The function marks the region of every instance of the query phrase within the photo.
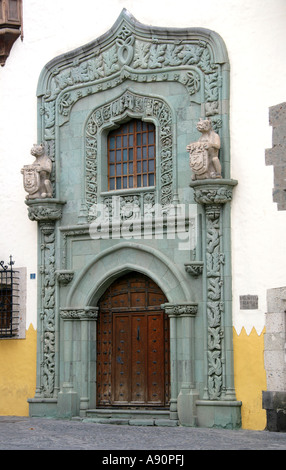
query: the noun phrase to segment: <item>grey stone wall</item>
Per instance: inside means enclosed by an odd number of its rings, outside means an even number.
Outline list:
[[[266,331],[264,339],[264,355],[267,383],[267,391],[263,391],[263,407],[267,413],[267,429],[270,431],[286,431],[286,312],[286,287],[269,289],[267,295],[267,299],[268,311],[266,315]]]
[[[269,124],[273,127],[272,144],[273,144],[271,149],[267,149],[265,153],[265,159],[266,165],[273,165],[274,169],[274,179],[273,198],[273,202],[277,203],[277,210],[286,210],[286,102],[268,108],[269,110]]]

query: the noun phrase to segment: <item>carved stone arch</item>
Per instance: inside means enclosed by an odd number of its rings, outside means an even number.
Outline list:
[[[93,260],[83,269],[73,284],[69,293],[67,300],[67,306],[71,308],[78,305],[96,305],[99,298],[113,280],[127,272],[132,271],[137,271],[148,276],[160,287],[167,297],[169,302],[173,304],[184,302],[192,301],[193,294],[184,276],[172,262],[156,249],[128,242],[126,242],[108,249],[107,249],[95,256]]]
[[[120,96],[94,109],[88,118],[85,127],[85,198],[90,221],[92,218],[92,206],[100,201],[103,202],[99,193],[97,174],[102,174],[101,168],[101,164],[106,155],[106,149],[102,149],[102,138],[103,132],[112,129],[115,125],[123,122],[126,118],[131,117],[138,118],[144,121],[154,122],[156,128],[157,142],[157,157],[159,174],[157,178],[158,184],[155,191],[153,203],[158,202],[163,210],[167,210],[172,203],[177,190],[176,183],[176,160],[174,157],[174,148],[176,140],[176,124],[174,112],[166,100],[161,97],[145,94],[140,94],[126,89]],[[134,193],[139,192],[135,188]],[[98,160],[101,155],[101,162]]]

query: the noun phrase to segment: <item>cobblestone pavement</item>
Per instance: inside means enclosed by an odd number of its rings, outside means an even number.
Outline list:
[[[172,451],[197,450],[286,450],[286,433],[275,433],[266,431],[232,430],[197,428],[182,427],[136,426],[104,424],[99,424],[81,420],[71,420],[1,416],[0,421],[0,450],[91,450],[114,451],[142,450],[155,451]]]

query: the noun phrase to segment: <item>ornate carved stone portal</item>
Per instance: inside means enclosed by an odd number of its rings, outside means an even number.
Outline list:
[[[85,46],[54,59],[43,70],[38,84],[39,122],[38,136],[46,151],[44,164],[23,169],[29,218],[38,223],[39,237],[38,246],[39,266],[37,380],[36,395],[29,400],[31,416],[89,416],[95,420],[102,419],[102,403],[108,403],[109,413],[120,411],[123,423],[137,416],[170,425],[239,427],[241,402],[236,401],[233,378],[231,285],[230,204],[236,181],[230,180],[229,115],[229,64],[225,44],[215,32],[199,28],[169,29],[144,26],[124,9],[113,27],[106,34]],[[108,190],[110,145],[109,134],[132,120],[153,125],[155,138],[152,146],[156,151],[156,177],[153,186],[134,184],[127,189]],[[144,378],[129,377],[124,362],[125,341],[132,351],[142,355],[141,346],[147,347],[146,358],[155,357],[158,345],[166,371],[170,369],[170,380],[165,380],[166,399],[156,407],[156,396],[143,387]],[[141,140],[132,145],[132,152],[126,153],[127,144],[120,142],[121,153],[112,164],[120,176],[127,168],[129,177],[135,164],[142,173],[148,172],[143,131]],[[132,396],[136,397],[136,412],[130,400],[125,406],[118,381],[114,392],[114,378],[123,372],[125,388],[133,387]],[[163,313],[169,333],[168,341],[156,329],[156,321]],[[110,286],[121,286],[124,277],[124,304],[120,300],[120,287],[115,299],[108,294]],[[141,279],[144,275],[144,286],[127,290],[126,279]],[[99,364],[110,363],[106,377],[99,377]],[[147,392],[146,399],[141,407],[137,383]],[[192,175],[186,153],[187,143],[195,178],[190,184]],[[167,301],[163,303],[152,289],[155,284]],[[150,374],[153,366],[145,364],[141,374]],[[101,402],[97,395],[97,379],[101,385]],[[45,172],[42,187],[39,181],[41,170]],[[111,347],[120,343],[120,355]],[[130,369],[141,373],[140,363]],[[133,139],[135,135],[126,134],[126,139]],[[104,302],[112,297],[112,306]]]

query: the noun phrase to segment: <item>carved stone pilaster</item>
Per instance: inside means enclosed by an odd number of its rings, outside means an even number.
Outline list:
[[[63,202],[52,198],[50,199],[34,199],[25,201],[28,207],[28,216],[30,220],[38,222],[39,230],[39,253],[38,255],[40,287],[38,293],[38,318],[39,324],[38,333],[41,339],[41,348],[38,366],[40,370],[38,376],[38,382],[35,397],[53,398],[56,392],[55,376],[56,332],[55,317],[56,295],[56,242],[55,225],[62,215],[62,208]]]
[[[194,190],[194,200],[204,206],[206,234],[205,245],[205,277],[207,297],[206,302],[207,344],[207,380],[205,392],[205,398],[213,400],[223,399],[232,394],[227,390],[227,384],[225,362],[226,361],[224,349],[225,333],[224,322],[225,308],[225,297],[230,298],[229,292],[226,296],[224,281],[224,274],[226,259],[223,250],[226,243],[223,243],[224,231],[224,220],[222,210],[223,205],[231,201],[233,188],[238,182],[234,180],[215,180],[194,181],[190,185]]]

